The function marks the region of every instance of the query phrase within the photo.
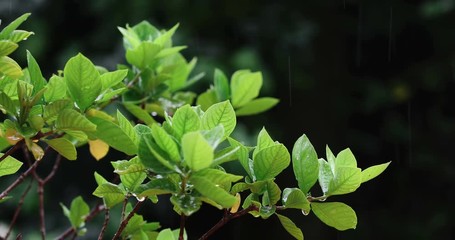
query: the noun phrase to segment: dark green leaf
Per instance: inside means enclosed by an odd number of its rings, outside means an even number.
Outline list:
[[[35,59],[29,51],[27,51],[27,56],[28,70],[30,77],[30,83],[34,86],[33,91],[33,95],[42,89],[43,89],[46,84],[46,82],[42,74],[39,66]]]

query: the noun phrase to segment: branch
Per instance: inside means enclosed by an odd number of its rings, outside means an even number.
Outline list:
[[[24,142],[24,140],[22,139],[13,146],[6,152],[0,157],[0,162],[7,158],[9,156],[13,154],[17,149],[21,147]]]
[[[124,229],[127,225],[129,221],[133,216],[136,211],[137,213],[137,211],[144,201],[138,201],[133,209],[121,223],[117,231],[112,239],[115,240],[119,238]]]
[[[33,181],[33,179],[32,178],[29,184],[26,189],[21,196],[20,201],[19,199],[18,205],[16,209],[10,224],[7,232],[4,239],[8,239],[9,236],[16,221],[18,216],[19,216],[20,211],[25,200],[25,198],[31,188]]]
[[[179,238],[177,239],[181,240],[184,240],[184,232],[185,224],[186,216],[182,213],[180,216],[180,225]]]
[[[105,217],[102,228],[99,235],[98,240],[102,240],[104,236],[104,232],[105,233],[110,217],[109,214],[109,210],[107,207],[105,210]]]
[[[198,239],[200,240],[204,240],[208,239],[211,235],[217,231],[227,223],[231,220],[247,214],[248,213],[252,211],[257,211],[259,210],[257,206],[253,205],[250,205],[249,207],[235,213],[230,213],[226,211],[224,215],[221,220],[217,223],[208,231],[202,236]]]
[[[25,178],[33,172],[36,168],[40,161],[35,161],[31,166],[14,181],[11,185],[0,194],[0,200],[7,196],[13,189],[23,182]]]

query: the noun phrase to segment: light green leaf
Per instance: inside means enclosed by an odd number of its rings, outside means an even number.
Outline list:
[[[95,179],[97,183],[97,185],[101,185],[105,183],[108,183],[108,181],[102,176],[95,171],[94,174]]]
[[[183,135],[181,143],[182,145],[182,149],[183,157],[185,161],[189,168],[195,171],[201,170],[210,166],[212,163],[214,156],[214,150],[210,145],[199,132],[190,132]]]
[[[57,118],[56,123],[56,127],[61,130],[74,130],[78,131],[91,132],[96,131],[97,127],[97,126],[88,120],[87,118],[76,111],[71,109],[65,109],[60,112],[60,113]]]
[[[328,145],[326,145],[326,153],[327,161],[333,174],[335,174],[335,168],[336,170],[335,162],[336,158],[335,156],[330,149]]]
[[[64,70],[64,78],[69,92],[72,98],[76,103],[81,110],[81,111],[85,111],[95,100],[101,92],[102,85],[100,75],[92,62],[80,53],[69,60],[66,64]]]
[[[221,124],[209,130],[205,130],[201,131],[201,132],[203,136],[208,142],[212,147],[214,149],[216,149],[219,144],[225,139],[224,128]]]
[[[353,192],[360,186],[362,179],[361,168],[342,167],[338,167],[332,182],[330,183],[329,190],[326,195],[338,195],[345,194]]]
[[[351,167],[356,168],[357,166],[357,162],[353,154],[349,148],[347,148],[338,153],[337,157],[336,155],[335,164],[336,168],[341,167]]]
[[[242,176],[236,175],[228,173],[225,172],[220,170],[211,168],[208,168],[194,173],[193,176],[202,177],[211,182],[217,184],[222,185],[222,184],[235,182],[240,180],[244,177]]]
[[[8,156],[0,162],[0,178],[1,176],[10,175],[15,173],[19,170],[23,163],[14,158],[10,156]],[[4,155],[3,153],[0,153],[0,157]]]
[[[2,56],[1,58],[0,56],[0,73],[2,73],[4,75],[13,79],[16,79],[22,76],[23,75],[21,67],[12,59],[6,56]]]
[[[333,180],[333,173],[328,162],[323,159],[319,159],[319,166],[318,181],[322,190],[325,196],[326,194],[327,196],[328,191],[330,191],[330,185]]]
[[[249,70],[237,70],[233,75],[231,79],[231,94],[232,104],[236,109],[243,106],[259,95],[260,88],[262,87],[262,74],[259,72],[252,72]]]
[[[162,151],[159,147],[154,141],[151,133],[143,133],[140,138],[138,151],[138,155],[142,163],[148,168],[157,173],[168,173],[176,170],[174,166],[168,160],[163,157],[166,153]]]
[[[304,193],[308,193],[311,188],[316,182],[318,178],[319,172],[319,166],[317,154],[314,148],[306,135],[304,133],[295,143],[292,152],[292,158],[293,170],[296,178],[298,182],[299,187]]]
[[[76,160],[77,158],[77,152],[74,145],[68,140],[64,138],[56,138],[49,140],[45,140],[46,143],[61,155],[69,160]]]
[[[155,141],[159,147],[169,155],[170,159],[171,160],[175,162],[180,162],[181,161],[181,157],[179,151],[178,145],[177,144],[173,139],[163,128],[158,126],[157,124],[153,124],[151,127],[152,131],[152,135]]]
[[[246,103],[246,104],[239,108],[235,111],[237,116],[244,116],[257,114],[265,111],[271,108],[277,104],[278,104],[279,100],[280,99],[269,97],[262,97],[264,98],[259,98],[251,100],[251,101]]]
[[[126,133],[117,125],[107,120],[95,117],[90,117],[89,119],[92,123],[96,125],[96,132],[93,133],[96,138],[100,139],[116,150],[126,153],[128,155],[132,155],[136,154],[138,149],[137,146],[127,133]]]
[[[139,69],[143,69],[151,65],[159,52],[161,50],[161,46],[157,44],[150,42],[142,42],[136,48],[132,49],[128,49],[126,52],[126,60],[131,64],[139,68]]]
[[[219,69],[215,69],[214,74],[214,88],[216,95],[217,100],[221,102],[229,99],[230,95],[229,83],[227,78],[225,74],[220,70]]]
[[[51,102],[63,99],[66,95],[67,89],[66,84],[63,77],[57,76],[58,75],[53,75],[49,80],[48,84],[46,85],[47,89],[45,93],[44,92],[44,96],[47,102]]]
[[[239,161],[244,169],[247,173],[252,179],[255,178],[254,174],[252,161],[249,158],[249,152],[248,148],[243,145],[243,144],[232,138],[228,137],[228,140],[231,146],[235,147],[239,147],[239,149],[236,154]]]
[[[279,219],[280,222],[287,232],[292,235],[295,239],[302,240],[304,239],[303,233],[302,232],[295,224],[292,220],[285,216],[284,215],[276,214]]]
[[[196,102],[197,105],[201,106],[201,109],[205,111],[206,110],[211,106],[214,104],[216,104],[218,101],[216,94],[216,92],[212,89],[208,89],[207,91],[199,95]]]
[[[28,37],[34,34],[33,32],[30,32],[22,30],[15,30],[10,34],[9,39],[9,40],[14,42],[17,43],[24,40],[27,40]]]
[[[14,116],[16,116],[17,112],[16,105],[11,99],[8,95],[3,92],[0,92],[0,110],[5,111]]]
[[[57,100],[49,104],[44,107],[44,112],[43,117],[45,121],[54,121],[61,112],[65,109],[70,108],[72,107],[72,103],[70,100],[66,99],[59,99],[61,100]]]
[[[118,110],[117,111],[117,118],[119,125],[120,129],[134,142],[136,146],[138,145],[139,141],[138,135],[130,121]]]
[[[73,228],[77,229],[84,226],[84,222],[86,217],[89,213],[90,209],[86,202],[85,202],[81,196],[79,196],[73,200],[70,207],[70,215],[69,217],[71,224]]]
[[[97,187],[93,193],[93,195],[104,199],[106,204],[108,208],[110,208],[123,201],[125,197],[125,195],[121,189],[116,185],[108,182],[102,184]]]
[[[178,239],[174,238],[174,235],[171,229],[170,228],[166,228],[168,229],[161,230],[159,234],[158,235],[156,240],[176,240]]]
[[[259,133],[257,139],[257,143],[255,148],[253,152],[253,159],[254,159],[259,151],[265,148],[276,145],[277,144],[270,136],[264,127],[263,127]]]
[[[4,28],[0,33],[0,39],[5,39],[9,37],[11,33],[19,27],[31,14],[32,13],[25,13],[16,19]]]
[[[127,189],[128,190],[132,192],[146,179],[147,175],[145,170],[142,164],[133,164],[129,166],[127,170],[124,171],[127,173],[122,173],[120,174],[120,178],[122,183]]]
[[[138,106],[135,105],[130,103],[123,103],[123,104],[128,111],[141,121],[142,121],[147,125],[151,125],[156,122],[148,112]]]
[[[281,194],[281,190],[277,184],[273,181],[271,180],[268,180],[266,186],[266,190],[263,197],[263,206],[274,205],[280,200]],[[264,201],[264,198],[265,199],[267,200]]]
[[[215,104],[208,108],[204,114],[202,118],[202,125],[204,129],[211,129],[215,127],[220,124],[224,127],[225,136],[229,136],[233,131],[236,125],[236,118],[234,110],[232,106],[228,100],[223,102]]]
[[[334,202],[322,203],[312,202],[311,205],[313,211],[318,218],[327,225],[335,228],[338,230],[343,231],[349,229],[355,229],[357,224],[357,217],[354,210],[346,204],[339,202]]]
[[[112,72],[108,72],[101,75],[100,77],[102,85],[102,91],[104,91],[108,89],[113,87],[124,80],[128,72],[127,68],[122,70],[117,70]]]
[[[15,51],[18,48],[18,44],[12,41],[6,40],[0,40],[0,56],[6,56],[10,54]]]
[[[177,29],[179,25],[179,23],[176,24],[176,25],[169,30],[162,34],[154,40],[154,43],[159,45],[163,47],[164,46],[165,46],[167,42],[171,40],[171,38]]]
[[[161,50],[156,56],[157,60],[159,58],[163,58],[177,53],[186,48],[186,46],[179,46],[175,47],[167,48]]]
[[[238,159],[237,154],[237,153],[240,149],[239,145],[238,147],[236,147],[231,146],[226,148],[225,148],[215,153],[214,159],[212,165],[213,166],[219,165],[226,162],[232,161]]]
[[[46,84],[46,82],[42,74],[39,66],[35,59],[29,51],[27,51],[27,56],[28,70],[30,77],[30,83],[34,86],[33,89],[33,94],[37,93],[38,92],[42,89],[43,89]]]
[[[172,119],[172,126],[174,130],[175,137],[179,140],[181,139],[184,134],[190,132],[200,130],[201,126],[201,120],[196,112],[188,105],[185,105],[179,108],[178,108],[174,115]]]
[[[392,162],[388,162],[383,164],[377,165],[375,165],[363,170],[361,175],[362,183],[366,182],[376,177],[382,173],[389,165]]]
[[[289,208],[301,209],[307,213],[309,213],[310,209],[310,203],[307,199],[304,192],[297,188],[287,188],[283,190],[283,194],[282,198],[284,207]]]
[[[203,177],[193,176],[190,179],[190,181],[194,186],[195,189],[204,196],[214,201],[225,208],[229,208],[233,206],[236,202],[237,201],[235,197],[213,183]]]
[[[288,166],[290,162],[290,157],[289,153],[284,145],[280,144],[265,148],[258,152],[256,156],[253,160],[253,166],[255,175],[258,180],[264,180],[273,178],[276,176]]]

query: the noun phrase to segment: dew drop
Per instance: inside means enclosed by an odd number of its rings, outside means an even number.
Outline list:
[[[309,211],[302,210],[302,214],[306,216],[309,215]]]

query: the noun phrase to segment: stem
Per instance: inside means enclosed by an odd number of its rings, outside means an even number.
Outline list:
[[[35,161],[31,166],[14,181],[11,185],[0,194],[0,200],[7,196],[11,191],[24,181],[25,178],[33,172],[36,168],[40,161]]]
[[[42,238],[44,240],[46,239],[45,219],[44,202],[44,182],[40,179],[39,178],[38,185],[39,204],[40,228],[40,230]]]
[[[138,201],[133,209],[121,223],[117,231],[112,239],[114,240],[119,238],[124,229],[127,225],[129,221],[133,216],[136,211],[137,213],[137,211],[144,201]]]
[[[9,156],[13,154],[17,149],[21,147],[24,141],[23,139],[22,139],[9,149],[8,150],[7,152],[0,157],[0,162],[7,158]]]
[[[259,210],[257,206],[251,205],[249,207],[235,213],[233,213],[225,212],[225,213],[221,220],[217,223],[208,231],[202,236],[198,239],[201,240],[205,240],[207,239],[222,227],[231,220],[242,216],[245,215],[251,211],[257,211]]]
[[[105,210],[105,217],[102,228],[99,235],[98,240],[102,240],[108,224],[110,218],[109,214],[109,210],[107,207]]]
[[[26,196],[31,188],[33,181],[33,179],[32,178],[29,184],[26,189],[21,196],[20,201],[19,199],[18,205],[14,214],[7,232],[4,239],[8,239],[8,238],[11,233],[13,227],[18,217]]]
[[[180,216],[180,227],[179,236],[179,240],[184,240],[184,234],[185,224],[186,216],[182,213]]]

